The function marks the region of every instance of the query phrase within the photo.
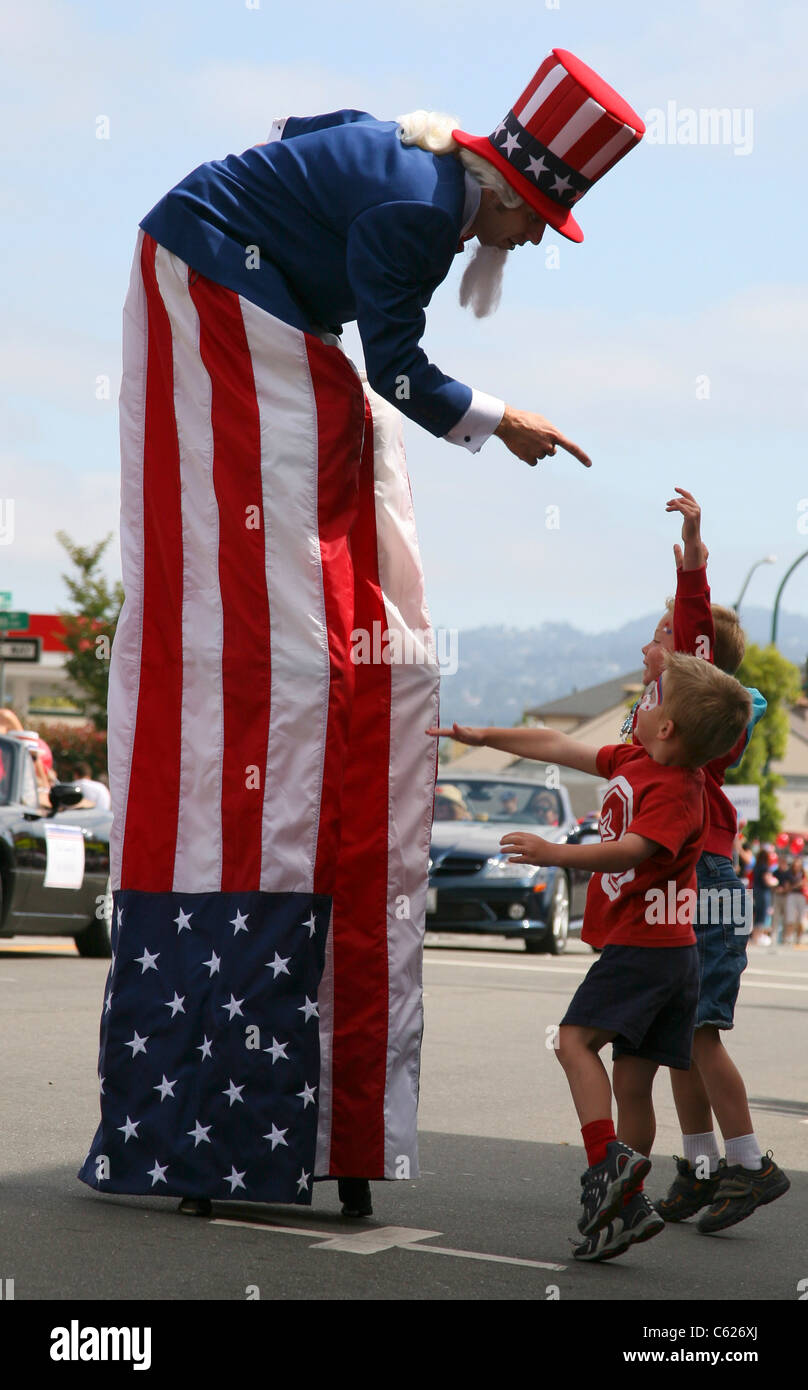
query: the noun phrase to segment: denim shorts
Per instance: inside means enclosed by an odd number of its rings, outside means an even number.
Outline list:
[[[747,964],[746,952],[752,923],[751,896],[746,886],[737,876],[730,858],[704,852],[697,865],[698,899],[693,924],[698,946],[700,984],[696,1027],[711,1025],[721,1029],[732,1029],[741,975]]]
[[[649,948],[607,944],[575,993],[561,1024],[596,1028],[613,1033],[613,1058],[628,1055],[646,1058],[665,1066],[686,1070],[690,1067],[699,982],[697,951],[695,946]]]

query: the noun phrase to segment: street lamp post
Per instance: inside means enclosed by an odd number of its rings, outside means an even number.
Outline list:
[[[776,594],[773,611],[771,633],[770,641],[771,645],[776,645],[777,627],[781,597],[785,586],[792,573],[801,562],[808,557],[808,549],[795,560],[786,572],[781,582]]]
[[[733,607],[734,611],[738,613],[743,597],[752,575],[757,567],[763,564],[770,564],[776,562],[777,557],[772,554],[761,559],[752,565],[745,579],[740,593]]]

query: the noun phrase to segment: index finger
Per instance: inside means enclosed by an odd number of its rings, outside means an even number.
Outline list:
[[[556,443],[579,460],[586,467],[591,467],[591,458],[573,442],[562,435],[558,431],[554,431],[554,439]]]

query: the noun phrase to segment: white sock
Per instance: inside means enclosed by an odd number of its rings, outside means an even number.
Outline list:
[[[762,1166],[762,1154],[756,1137],[754,1133],[747,1135],[726,1140],[726,1159],[729,1166],[739,1165],[751,1170],[759,1170]]]
[[[695,1168],[706,1157],[709,1161],[709,1171],[712,1176],[718,1169],[720,1154],[716,1137],[714,1131],[687,1135],[682,1135],[684,1154],[685,1159]]]

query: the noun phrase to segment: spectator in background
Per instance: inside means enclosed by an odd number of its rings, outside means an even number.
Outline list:
[[[558,803],[555,793],[548,789],[533,793],[525,808],[525,812],[536,820],[537,824],[552,826],[559,824]]]
[[[82,790],[84,800],[99,809],[106,810],[111,810],[111,799],[109,789],[101,782],[92,778],[92,768],[85,760],[76,764],[76,775],[75,780]]]
[[[773,890],[773,900],[771,922],[771,935],[774,942],[782,941],[784,929],[786,901],[789,891],[792,858],[787,848],[778,848],[777,853],[777,863],[773,870],[776,886]]]
[[[741,826],[735,844],[733,857],[739,878],[746,880],[753,869],[755,856],[745,836],[741,832],[744,826]]]
[[[436,787],[434,806],[434,821],[442,821],[471,820],[472,816],[459,789],[453,785],[442,784]]]
[[[792,941],[796,944],[800,944],[803,932],[807,906],[805,892],[807,882],[804,859],[797,855],[790,866],[785,900],[783,942],[787,943]]]
[[[752,944],[770,945],[772,939],[769,931],[773,904],[773,893],[778,881],[773,872],[772,855],[772,845],[762,845],[756,857],[752,876],[753,906],[753,928],[751,940]]]

